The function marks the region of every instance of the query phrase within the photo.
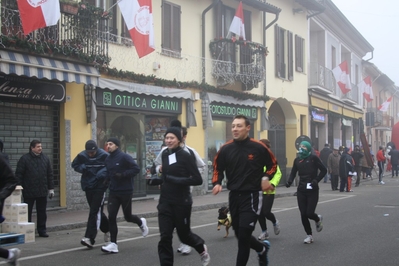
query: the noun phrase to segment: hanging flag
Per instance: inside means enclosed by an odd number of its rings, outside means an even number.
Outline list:
[[[358,85],[360,92],[363,92],[363,95],[367,102],[371,102],[372,101],[374,97],[373,96],[372,85],[371,78],[372,77],[368,76],[366,78],[361,81]]]
[[[18,8],[20,13],[20,17],[24,34],[27,35],[31,32],[38,29],[50,26],[56,25],[61,16],[60,11],[60,5],[59,0],[17,0]]]
[[[388,98],[385,102],[381,104],[378,108],[380,111],[385,112],[388,110],[390,103],[392,99],[392,96]]]
[[[351,83],[349,74],[347,61],[345,61],[343,62],[332,70],[332,71],[337,83],[341,90],[344,95],[350,91],[351,91]]]
[[[154,41],[154,29],[153,25],[152,4],[152,0],[120,0],[118,4],[135,47],[139,58],[141,58],[154,51],[155,50]]]
[[[236,34],[236,36],[241,38],[244,40],[246,40],[245,36],[244,17],[242,5],[242,1],[241,0],[237,9],[234,17],[229,29],[229,31]]]

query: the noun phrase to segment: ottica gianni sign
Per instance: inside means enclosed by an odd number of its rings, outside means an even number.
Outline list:
[[[177,98],[173,98],[159,97],[150,95],[130,93],[126,92],[103,90],[97,90],[97,106],[120,108],[132,110],[148,111],[152,111],[168,113],[179,114],[182,112],[182,99]]]
[[[257,108],[248,106],[232,105],[221,103],[216,102],[212,102],[210,105],[210,110],[213,118],[214,117],[218,117],[231,118],[235,116],[236,115],[243,115],[252,120],[256,120],[257,118]]]

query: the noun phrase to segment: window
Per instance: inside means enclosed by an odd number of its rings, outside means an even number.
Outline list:
[[[295,68],[297,72],[299,72],[303,73],[304,71],[304,44],[305,40],[299,36],[297,35],[295,35]]]
[[[180,57],[181,53],[181,7],[172,3],[164,1],[162,7],[162,53],[167,55],[176,57]]]
[[[291,81],[293,80],[293,36],[292,32],[286,30],[280,27],[276,23],[275,28],[275,38],[276,60],[276,76],[283,79],[287,79]]]

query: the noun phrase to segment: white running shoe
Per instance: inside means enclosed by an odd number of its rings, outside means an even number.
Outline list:
[[[181,245],[183,245],[181,251],[181,252],[183,255],[187,255],[190,254],[191,250],[192,250],[190,246],[183,244]]]
[[[147,222],[145,218],[140,218],[142,222],[142,226],[141,224],[140,228],[142,232],[142,236],[145,237],[148,235],[149,231],[148,227],[147,226]]]
[[[203,266],[207,266],[209,264],[210,260],[210,256],[207,250],[207,247],[204,243],[204,251],[200,254],[201,258],[201,261]]]
[[[278,235],[280,232],[280,225],[278,220],[276,220],[276,224],[274,226],[274,231],[275,235]]]
[[[89,238],[82,238],[81,242],[80,243],[84,246],[89,247],[87,248],[91,249],[93,248],[93,244],[91,242]]]
[[[386,183],[384,181],[380,181],[379,184],[384,185]]]
[[[317,232],[318,232],[322,231],[323,227],[322,220],[323,222],[323,217],[320,215],[318,215],[319,219],[319,222],[316,222],[316,228]]]
[[[182,243],[181,242],[178,248],[177,247],[177,252],[180,253],[181,253],[183,248],[185,245]]]
[[[110,242],[110,232],[106,232],[108,233],[104,233],[104,242],[106,243]]]
[[[267,240],[269,237],[269,233],[266,231],[261,231],[263,232],[259,235],[258,240],[262,240],[260,241]]]
[[[7,261],[11,265],[17,266],[20,265],[18,261],[20,257],[21,252],[20,249],[16,248],[11,248],[13,249],[9,249],[9,253],[13,254],[13,257]]]
[[[102,246],[101,251],[108,253],[116,253],[120,252],[118,250],[118,245],[115,243],[112,242],[106,245],[107,246]]]
[[[312,235],[306,235],[308,236],[304,239],[304,243],[306,244],[310,244],[313,243],[313,239]]]

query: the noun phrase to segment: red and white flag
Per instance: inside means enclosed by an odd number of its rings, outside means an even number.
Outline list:
[[[373,98],[372,83],[371,78],[372,77],[368,76],[362,80],[358,85],[360,92],[363,92],[363,95],[367,102],[371,102],[372,101],[374,97]]]
[[[27,35],[31,32],[38,29],[50,26],[56,25],[61,16],[60,11],[60,5],[59,0],[17,0],[23,30],[25,35]]]
[[[139,58],[141,58],[154,51],[155,50],[154,39],[154,31],[152,9],[152,0],[120,0],[118,4],[135,47]]]
[[[332,71],[337,83],[341,90],[344,95],[350,91],[351,91],[351,84],[347,61],[345,61],[343,62],[332,70]]]
[[[390,103],[392,99],[392,96],[388,98],[385,102],[381,104],[378,108],[380,111],[385,112],[388,110]]]
[[[234,17],[229,29],[230,32],[235,33],[237,37],[241,37],[244,41],[245,39],[246,41],[245,34],[244,17],[242,5],[242,1],[241,0],[237,9]]]

